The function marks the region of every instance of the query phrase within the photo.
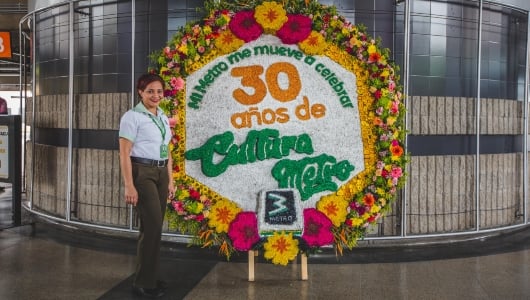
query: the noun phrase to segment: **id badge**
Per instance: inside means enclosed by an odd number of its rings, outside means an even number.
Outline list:
[[[160,146],[160,157],[163,158],[167,158],[168,156],[168,146],[163,144],[161,145]]]

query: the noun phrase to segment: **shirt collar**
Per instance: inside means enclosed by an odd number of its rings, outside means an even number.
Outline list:
[[[154,114],[147,110],[147,109],[144,105],[142,101],[141,101],[135,106],[134,110],[137,112],[145,113],[149,114],[154,115]],[[157,109],[157,115],[163,114],[163,112],[158,106]]]

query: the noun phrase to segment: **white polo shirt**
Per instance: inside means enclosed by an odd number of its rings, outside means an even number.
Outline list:
[[[130,156],[158,160],[164,160],[169,157],[160,157],[160,148],[162,144],[168,146],[172,135],[170,130],[168,118],[160,108],[157,108],[157,115],[153,114],[146,109],[141,101],[132,109],[126,112],[122,117],[120,121],[119,137],[129,140],[133,143]],[[159,127],[166,129],[164,138]],[[154,123],[158,121],[158,126]]]

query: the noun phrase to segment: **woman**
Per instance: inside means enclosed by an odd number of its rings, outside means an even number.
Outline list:
[[[174,189],[172,178],[172,160],[168,148],[171,137],[168,118],[158,106],[164,95],[164,81],[160,76],[153,74],[144,74],[137,80],[137,91],[141,100],[134,108],[126,112],[121,118],[119,134],[120,164],[125,190],[124,194],[126,203],[135,207],[140,220],[140,226],[137,253],[137,263],[133,289],[136,294],[151,297],[163,297],[165,287],[162,281],[158,280],[160,246],[163,220],[168,197],[173,197]]]

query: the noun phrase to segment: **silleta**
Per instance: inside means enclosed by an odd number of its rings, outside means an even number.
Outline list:
[[[240,146],[234,144],[234,134],[229,131],[213,136],[204,144],[201,147],[189,150],[185,154],[186,159],[191,160],[200,160],[202,171],[206,176],[215,177],[225,172],[229,166],[233,165],[244,164],[271,159],[280,159],[289,155],[292,149],[295,153],[311,154],[314,152],[311,139],[308,134],[302,134],[298,136],[284,136],[280,137],[278,130],[272,129],[264,129],[259,131],[253,130],[249,131],[245,140]],[[224,157],[217,163],[214,162],[214,158],[220,156]]]

